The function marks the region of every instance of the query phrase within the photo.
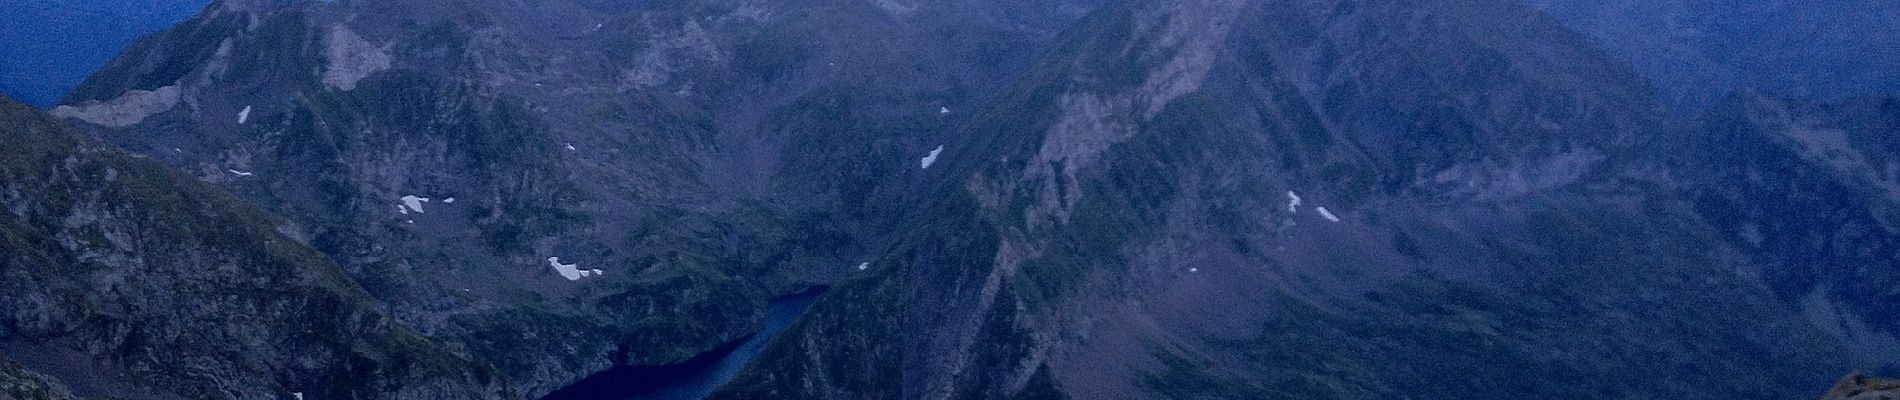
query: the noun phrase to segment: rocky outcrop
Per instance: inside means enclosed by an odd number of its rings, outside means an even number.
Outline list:
[[[137,124],[154,114],[170,110],[179,103],[180,94],[178,86],[167,86],[150,91],[142,90],[133,90],[116,99],[104,102],[90,102],[77,106],[66,105],[55,108],[51,112],[54,116],[77,119],[94,124],[111,127],[124,127]]]
[[[1900,381],[1895,381],[1870,377],[1856,372],[1844,378],[1833,386],[1821,399],[1826,400],[1893,400],[1900,399]]]
[[[32,370],[63,382],[72,394],[90,398],[208,398],[212,399],[313,398],[469,399],[513,397],[502,378],[489,369],[466,361],[390,317],[326,258],[280,230],[285,221],[202,182],[95,141],[26,106],[0,98],[0,175],[0,274],[0,353]],[[35,376],[6,363],[0,367],[8,393],[28,393],[30,398],[65,395],[66,391]]]
[[[346,91],[353,90],[360,81],[369,75],[390,68],[390,58],[384,50],[368,42],[345,26],[337,26],[331,29],[326,39],[325,61],[323,83],[335,89]]]
[[[27,370],[23,367],[0,356],[0,399],[17,400],[70,400],[75,399],[71,392],[55,379]]]

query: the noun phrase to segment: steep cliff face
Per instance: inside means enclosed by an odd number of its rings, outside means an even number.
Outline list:
[[[0,353],[36,372],[26,372],[10,361],[1,366],[9,393],[34,398],[72,394],[92,398],[291,398],[295,392],[322,398],[504,398],[513,396],[494,372],[453,355],[442,345],[393,320],[328,260],[279,228],[285,221],[193,178],[97,142],[24,105],[0,99],[0,198],[0,275]],[[21,385],[18,377],[41,378]]]
[[[462,1],[292,2],[231,0],[215,3],[197,18],[134,46],[53,110],[105,140],[174,165],[283,215],[401,319],[514,376],[528,394],[541,393],[617,362],[645,365],[678,362],[756,329],[766,297],[860,273],[855,267],[884,242],[927,172],[921,159],[1033,61],[1060,28],[1092,7],[1090,0],[1022,3],[980,0],[920,3],[813,0],[789,2],[699,1],[657,3]]]
[[[965,128],[931,173],[948,175],[932,186],[933,203],[908,219],[917,227],[875,262],[887,269],[834,290],[721,398],[1432,398],[1617,397],[1712,398],[1808,396],[1850,365],[1853,352],[1776,294],[1769,266],[1750,259],[1695,207],[1664,162],[1670,129],[1644,80],[1546,16],[1511,2],[1239,1],[1123,1],[1107,7],[1076,27],[1056,54],[1015,86],[1010,98]]]
[[[1900,73],[1889,67],[1900,62],[1900,56],[1886,50],[1900,46],[1900,4],[1875,0],[1793,1],[1686,0],[1643,1],[1631,0],[1585,1],[1569,0],[1531,0],[1527,3],[1550,13],[1656,82],[1668,103],[1690,117],[1737,89],[1753,88],[1808,101],[1827,101],[1900,92]]]

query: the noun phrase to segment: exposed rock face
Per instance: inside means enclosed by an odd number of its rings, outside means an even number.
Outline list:
[[[53,115],[65,118],[74,118],[94,124],[111,127],[124,127],[134,125],[155,114],[168,111],[177,105],[180,99],[179,86],[167,86],[151,90],[132,90],[117,98],[103,102],[95,101],[76,106],[60,106],[50,111]]]
[[[320,398],[480,399],[513,397],[493,371],[452,355],[444,346],[389,318],[366,294],[320,254],[277,230],[282,220],[224,192],[158,164],[101,144],[26,106],[0,98],[0,177],[0,288],[0,353],[60,382],[74,394],[89,398],[191,398],[238,399],[289,398],[294,391]],[[31,398],[61,398],[67,391],[8,362],[0,366],[0,392]]]
[[[388,54],[382,49],[368,42],[345,26],[339,25],[331,29],[326,40],[327,47],[323,78],[324,84],[336,89],[345,91],[354,90],[358,82],[370,75],[390,68],[390,60]]]

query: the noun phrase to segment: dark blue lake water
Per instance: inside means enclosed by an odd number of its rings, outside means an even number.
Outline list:
[[[746,339],[717,348],[680,364],[660,366],[617,366],[591,376],[546,396],[541,400],[695,400],[702,399],[732,379],[761,353],[772,338],[785,330],[803,314],[825,289],[817,288],[801,294],[778,298],[770,302],[763,329]]]

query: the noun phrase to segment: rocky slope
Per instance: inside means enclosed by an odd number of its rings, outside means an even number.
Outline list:
[[[0,353],[38,373],[27,373],[8,361],[2,369],[8,377],[53,378],[43,383],[6,379],[8,392],[33,398],[69,392],[89,398],[290,398],[297,392],[323,398],[512,398],[494,371],[471,363],[390,318],[331,262],[279,227],[287,222],[220,190],[156,163],[99,143],[24,105],[0,98],[0,186],[0,275]]]
[[[1009,102],[982,115],[950,149],[982,149],[948,156],[931,206],[911,216],[916,228],[879,259],[891,269],[836,289],[720,398],[1568,398],[1572,397],[1769,398],[1809,396],[1845,369],[1894,356],[1835,337],[1777,288],[1788,283],[1755,250],[1729,243],[1726,226],[1695,200],[1704,182],[1669,167],[1674,132],[1646,81],[1549,17],[1512,2],[1238,1],[1123,1],[1100,11],[1073,31],[1061,51],[1017,85]],[[1841,296],[1879,303],[1879,291],[1866,290]],[[1844,267],[1891,271],[1886,261]],[[1836,311],[1868,318],[1878,315],[1864,308]]]
[[[1041,53],[1060,28],[1093,6],[1086,0],[1026,3],[982,0],[940,2],[809,0],[791,2],[695,1],[661,3],[461,1],[295,2],[232,0],[216,2],[196,18],[137,44],[52,111],[109,141],[186,170],[283,215],[406,323],[512,375],[528,394],[540,394],[616,363],[651,365],[677,362],[756,330],[766,298],[851,275],[885,236],[926,174],[921,159]]]

